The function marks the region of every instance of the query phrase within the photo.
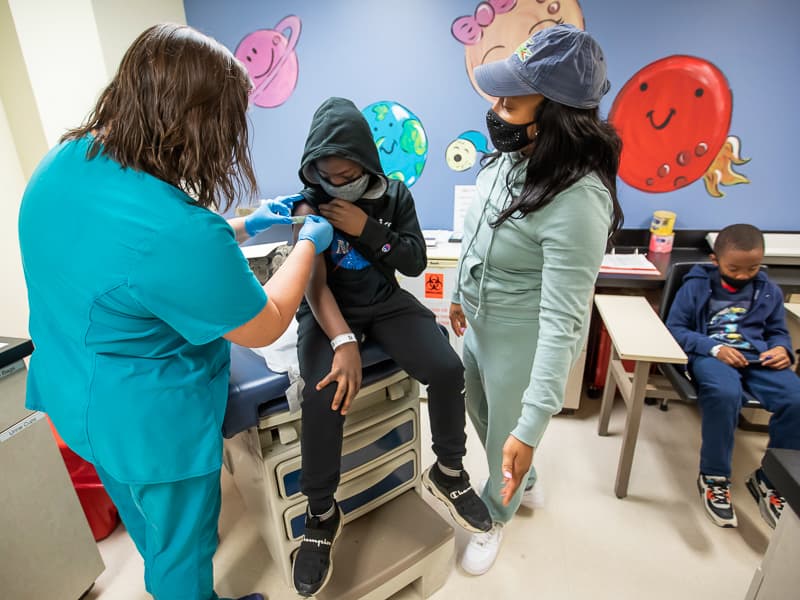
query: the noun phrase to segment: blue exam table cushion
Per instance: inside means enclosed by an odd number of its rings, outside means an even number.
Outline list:
[[[290,410],[284,393],[290,384],[287,373],[275,373],[268,368],[264,358],[247,348],[232,344],[229,389],[227,408],[222,428],[223,436],[229,438],[244,430],[257,426],[261,418]],[[399,371],[400,367],[374,342],[368,341],[363,344],[361,353],[363,370],[362,385],[368,385]]]

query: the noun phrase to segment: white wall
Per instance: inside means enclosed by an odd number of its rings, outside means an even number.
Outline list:
[[[0,101],[0,181],[3,185],[0,189],[0,337],[27,337],[28,311],[25,287],[20,258],[17,230],[17,220],[20,200],[25,184],[25,177],[15,147],[4,106]]]
[[[97,28],[101,42],[106,71],[109,78],[114,75],[126,50],[140,33],[150,26],[162,22],[187,24],[182,0],[138,0],[134,2],[127,0],[92,0]]]
[[[17,223],[20,201],[28,177],[49,148],[55,145],[66,130],[80,124],[94,106],[97,96],[113,75],[123,54],[132,41],[148,26],[161,22],[185,23],[183,0],[0,0],[0,336],[26,337],[28,316],[27,298],[18,246]]]
[[[100,40],[90,0],[8,0],[20,45],[38,108],[48,147],[54,146],[64,131],[81,123],[90,111],[107,79]]]

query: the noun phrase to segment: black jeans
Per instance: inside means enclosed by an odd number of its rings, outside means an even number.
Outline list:
[[[358,308],[341,307],[344,318],[360,340],[362,333],[373,340],[413,378],[428,386],[428,404],[434,452],[443,465],[456,469],[462,469],[462,459],[466,451],[464,387],[464,370],[461,361],[440,329],[432,312],[405,290],[398,288],[385,302]],[[300,372],[305,384],[303,395],[301,444],[302,454],[301,489],[308,498],[311,512],[317,514],[330,508],[339,481],[344,417],[330,408],[337,386],[332,384],[318,392],[315,385],[330,372],[333,356],[329,340],[309,311],[298,316],[298,353]]]

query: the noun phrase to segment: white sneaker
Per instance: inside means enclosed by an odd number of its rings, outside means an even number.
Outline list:
[[[544,499],[545,497],[543,487],[540,481],[537,481],[530,489],[526,489],[523,493],[520,505],[532,510],[539,508],[543,508],[545,503]],[[487,479],[482,479],[475,488],[477,495],[481,495],[488,481]]]
[[[499,523],[494,523],[493,527],[488,532],[473,534],[464,552],[461,562],[461,566],[466,573],[473,575],[481,575],[487,572],[491,567],[496,559],[502,539],[503,531],[503,524]]]

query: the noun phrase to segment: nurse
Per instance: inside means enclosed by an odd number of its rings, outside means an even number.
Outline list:
[[[289,258],[262,289],[236,243],[288,218],[264,207],[249,217],[227,222],[215,212],[229,209],[238,194],[256,188],[249,152],[246,113],[251,82],[245,69],[224,46],[186,26],[161,24],[144,31],[126,53],[115,76],[84,125],[67,132],[36,168],[22,199],[19,234],[30,308],[30,332],[35,346],[27,386],[27,408],[46,411],[69,446],[94,465],[145,562],[145,588],[158,600],[214,600],[212,558],[217,546],[217,524],[220,507],[221,426],[227,399],[230,342],[261,347],[278,338],[295,315],[316,255],[330,244],[333,229],[324,219],[309,217]]]

